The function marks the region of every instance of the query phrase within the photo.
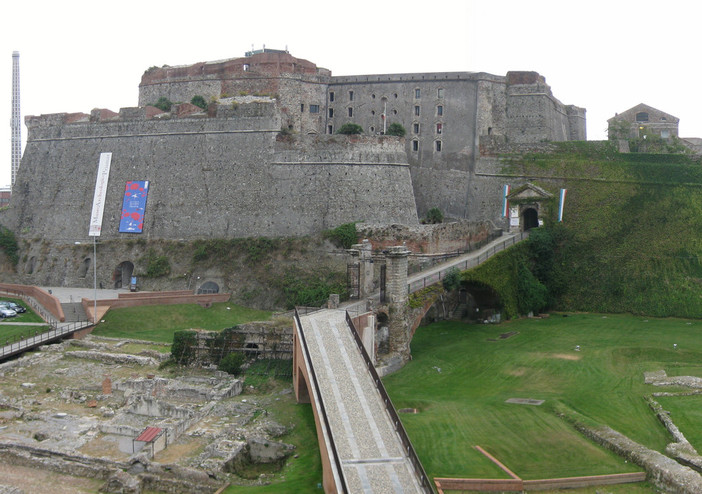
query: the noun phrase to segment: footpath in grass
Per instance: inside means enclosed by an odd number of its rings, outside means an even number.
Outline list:
[[[507,477],[473,447],[479,444],[522,478],[532,479],[621,473],[641,470],[587,440],[555,414],[556,409],[572,410],[594,424],[605,424],[652,449],[663,451],[668,441],[667,433],[641,398],[655,390],[644,384],[643,372],[665,369],[669,375],[678,375],[681,367],[689,375],[702,376],[702,321],[671,319],[662,320],[622,315],[577,314],[566,317],[557,315],[542,319],[526,319],[495,325],[471,325],[455,322],[442,322],[419,328],[412,343],[413,360],[402,370],[386,378],[384,382],[397,408],[418,408],[418,414],[402,414],[402,420],[429,475],[435,477],[500,478]],[[540,406],[505,403],[510,398],[545,400]],[[700,416],[691,414],[691,422],[701,425]]]
[[[131,307],[110,310],[93,331],[93,335],[120,338],[139,339],[143,340],[170,343],[173,339],[173,333],[178,330],[199,329],[217,331],[247,322],[268,320],[273,316],[271,312],[252,309],[228,303],[216,303],[207,309],[196,304],[187,304]]]

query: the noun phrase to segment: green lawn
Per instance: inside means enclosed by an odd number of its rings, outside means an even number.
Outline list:
[[[554,413],[554,409],[572,410],[589,422],[608,425],[650,448],[663,452],[669,436],[641,397],[658,390],[643,383],[643,372],[664,369],[670,376],[684,369],[686,375],[702,375],[702,321],[650,319],[623,315],[574,314],[567,317],[556,315],[543,319],[526,319],[495,325],[469,325],[453,322],[442,322],[419,328],[412,343],[413,360],[402,370],[386,378],[384,382],[397,408],[413,407],[421,410],[417,415],[402,414],[403,422],[430,477],[506,477],[473,447],[480,445],[524,479],[577,476],[637,471],[636,467],[585,439]],[[510,397],[546,400],[540,407],[505,403]],[[692,404],[686,407],[692,429],[702,418],[699,408]],[[500,335],[510,332],[519,333],[503,340]],[[702,442],[702,433],[689,439]]]
[[[252,309],[228,303],[217,303],[208,308],[204,308],[196,304],[163,305],[159,306],[144,306],[127,308],[113,309],[107,312],[103,319],[93,331],[95,335],[100,336],[135,339],[171,343],[173,339],[173,333],[178,330],[191,329],[220,330],[246,322],[267,320],[271,318],[271,312]]]
[[[17,299],[2,297],[2,301],[7,301],[14,302],[26,308],[27,312],[17,314],[17,316],[0,320],[0,345],[4,345],[7,341],[12,342],[30,336],[41,333],[50,329],[43,319],[33,311],[29,305],[21,299]],[[35,325],[26,325],[16,326],[12,324],[13,322],[30,323],[38,323]]]

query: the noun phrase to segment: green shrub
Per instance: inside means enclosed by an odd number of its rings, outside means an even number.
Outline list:
[[[147,266],[145,276],[151,278],[156,278],[169,275],[171,271],[170,263],[167,257],[163,255],[159,255],[152,249],[150,249],[145,258]]]
[[[17,265],[19,261],[19,257],[18,253],[19,247],[15,236],[13,232],[8,229],[4,227],[0,226],[0,250],[2,250],[13,265]]]
[[[188,365],[195,360],[195,353],[194,349],[196,344],[196,334],[194,331],[186,330],[175,331],[173,335],[173,343],[171,347],[171,358],[180,365]]]
[[[356,227],[356,223],[354,222],[340,225],[334,229],[325,231],[323,236],[333,241],[336,245],[345,249],[349,249],[358,242],[358,233]]]
[[[435,207],[429,210],[426,215],[425,223],[432,224],[438,224],[443,222],[444,216],[442,211],[439,208]]]
[[[208,106],[204,97],[200,95],[196,95],[191,99],[190,103],[201,108],[206,111]]]
[[[241,368],[246,360],[246,356],[241,352],[231,352],[224,357],[220,362],[218,366],[218,370],[237,376],[241,375]]]
[[[165,112],[170,112],[173,103],[167,98],[162,96],[158,100],[153,106]]]
[[[457,267],[453,267],[448,269],[442,281],[443,288],[448,291],[455,290],[459,288],[461,283],[461,278],[460,271]]]
[[[342,301],[347,298],[347,291],[345,273],[334,272],[327,270],[322,270],[313,274],[303,272],[294,268],[290,268],[285,273],[282,280],[281,287],[285,297],[285,304],[287,309],[291,309],[297,306],[318,307],[322,306],[328,299],[330,294],[339,294]]]
[[[337,130],[337,134],[352,135],[358,135],[363,133],[363,129],[360,125],[352,123],[345,123]]]
[[[397,123],[393,123],[387,128],[386,135],[404,137],[406,134],[406,130],[401,124]]]

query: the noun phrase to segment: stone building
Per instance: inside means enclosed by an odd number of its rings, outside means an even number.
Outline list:
[[[486,137],[506,143],[532,143],[586,139],[585,109],[561,103],[553,94],[544,77],[535,72],[510,72],[505,76],[468,72],[420,73],[344,76],[338,77],[308,61],[296,58],[286,51],[266,49],[247,53],[245,57],[222,61],[198,63],[190,66],[151,68],[143,75],[139,90],[139,106],[155,103],[161,95],[173,101],[188,101],[197,94],[213,101],[224,96],[260,94],[275,97],[280,105],[283,126],[294,132],[332,135],[345,123],[359,124],[367,135],[381,135],[391,123],[399,123],[407,130],[405,149],[410,166],[419,216],[437,206],[449,217],[470,218],[467,190],[479,151],[480,138]]]
[[[674,137],[678,137],[678,132],[679,118],[647,105],[642,103],[616,115],[608,120],[608,131],[609,139],[636,139],[641,138],[648,134],[656,135],[664,139],[670,139]]]

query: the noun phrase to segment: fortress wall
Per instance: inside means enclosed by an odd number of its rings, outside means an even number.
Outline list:
[[[269,115],[260,117],[114,121],[96,124],[49,125],[59,117],[31,120],[29,137],[12,204],[3,216],[3,222],[20,236],[67,244],[86,240],[100,152],[112,152],[112,160],[101,239],[188,239],[213,237],[286,236],[306,235],[344,223],[371,218],[381,222],[416,223],[416,212],[408,164],[404,161],[401,140],[393,138],[349,138],[338,136],[276,140],[280,123],[272,110]],[[142,235],[120,234],[118,230],[125,183],[132,180],[151,181]],[[253,106],[261,115],[265,114],[266,105]]]

